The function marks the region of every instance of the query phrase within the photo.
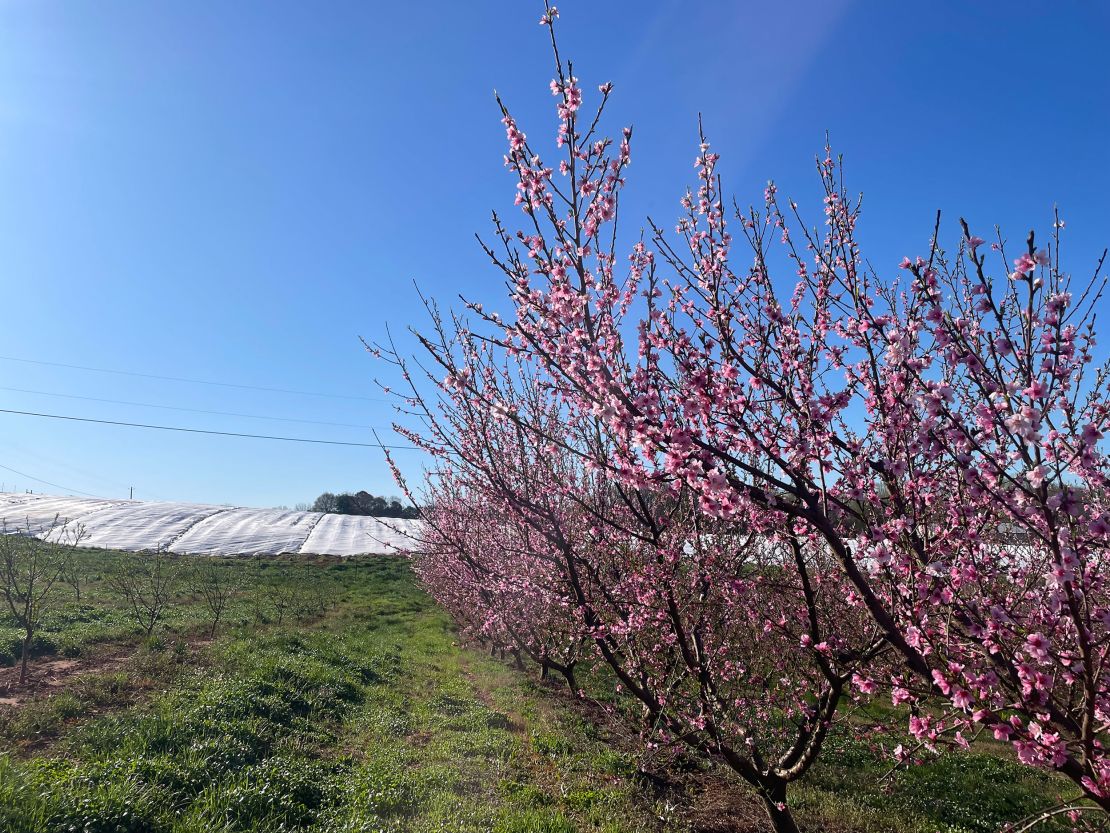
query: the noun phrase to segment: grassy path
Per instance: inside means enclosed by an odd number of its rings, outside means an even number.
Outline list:
[[[79,714],[52,742],[17,748],[12,736],[27,732],[26,720],[8,717],[9,752],[0,756],[0,829],[17,833],[45,831],[103,833],[318,830],[325,831],[483,831],[545,833],[661,830],[627,774],[630,766],[594,738],[568,735],[523,679],[502,664],[458,647],[441,615],[414,586],[403,564],[385,560],[352,565],[344,599],[327,617],[313,623],[256,630],[241,626],[195,656],[175,659],[171,648],[147,650],[135,661],[147,667],[113,672],[119,695],[98,715],[79,699],[71,709]],[[141,703],[125,706],[129,686],[144,681],[149,691]],[[149,692],[151,679],[164,683],[164,690]]]

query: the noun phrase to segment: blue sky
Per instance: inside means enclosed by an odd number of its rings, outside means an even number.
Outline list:
[[[460,292],[495,301],[502,287],[472,240],[495,207],[511,216],[513,184],[501,165],[503,134],[491,93],[498,89],[532,138],[554,134],[550,63],[536,2],[242,2],[226,3],[6,0],[0,4],[0,285],[5,303],[0,346],[0,408],[219,430],[365,442],[392,417],[371,381],[379,369],[357,340],[369,338],[424,322],[413,284],[448,302]],[[1085,273],[1110,239],[1110,120],[1109,7],[1101,3],[830,2],[759,4],[720,2],[600,3],[560,2],[562,48],[589,89],[608,79],[616,84],[610,127],[633,123],[636,131],[622,222],[634,228],[645,214],[669,222],[692,171],[699,111],[721,160],[725,184],[743,204],[758,199],[768,177],[816,211],[812,160],[828,130],[846,161],[850,187],[866,193],[862,238],[874,266],[893,275],[900,256],[924,251],[938,207],[952,236],[962,213],[985,238],[996,222],[1015,240],[1032,225],[1047,231],[1055,203],[1066,221],[1068,266]],[[97,495],[174,499],[266,506],[309,501],[323,490],[395,491],[377,450],[168,433],[0,415],[0,478],[6,485],[60,493],[26,475]],[[10,361],[14,358],[359,398],[300,395],[170,381]],[[57,395],[343,424],[327,425],[194,413],[61,397]],[[419,458],[401,453],[400,461],[416,473]]]

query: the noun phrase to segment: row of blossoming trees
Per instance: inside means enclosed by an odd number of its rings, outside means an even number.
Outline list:
[[[543,18],[555,53],[558,163],[550,167],[504,107],[509,169],[516,178],[523,228],[515,233],[495,215],[495,240],[484,249],[507,279],[512,314],[504,318],[470,301],[468,321],[435,308],[419,366],[437,385],[432,396],[409,360],[386,348],[411,384],[402,406],[422,427],[398,429],[435,457],[425,496],[427,532],[415,557],[422,580],[465,629],[576,684],[577,663],[601,663],[641,708],[627,713],[648,742],[679,746],[725,764],[758,790],[776,831],[794,831],[786,788],[810,768],[846,705],[881,697],[897,706],[921,747],[968,743],[979,732],[1010,742],[1022,763],[1055,769],[1074,782],[1085,806],[1110,810],[1110,668],[1110,599],[1105,582],[1110,520],[1107,455],[1101,443],[1110,415],[1106,373],[1092,363],[1094,312],[1102,300],[1102,279],[1076,282],[1059,267],[1061,222],[1044,249],[1030,236],[1016,252],[963,231],[948,249],[937,238],[892,281],[873,274],[855,241],[860,204],[849,196],[831,153],[817,164],[824,195],[824,231],[807,230],[796,207],[768,187],[760,209],[727,210],[710,145],[702,138],[696,161],[697,189],[687,192],[674,233],[652,225],[625,260],[618,254],[617,206],[630,158],[630,129],[615,143],[598,132],[610,85],[601,86],[598,109],[586,113],[581,85],[558,54],[551,9]]]

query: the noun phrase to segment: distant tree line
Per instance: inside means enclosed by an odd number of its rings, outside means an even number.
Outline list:
[[[348,493],[337,494],[326,492],[318,496],[311,507],[311,511],[329,513],[394,518],[417,518],[420,514],[416,507],[403,505],[399,498],[375,496],[365,491],[360,491],[354,494]]]

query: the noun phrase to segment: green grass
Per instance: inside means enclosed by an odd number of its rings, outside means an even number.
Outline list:
[[[232,833],[239,831],[534,833],[691,833],[712,784],[727,785],[725,811],[759,826],[758,807],[728,773],[693,765],[661,793],[637,773],[641,762],[617,744],[575,702],[508,665],[460,645],[445,615],[421,592],[403,560],[382,558],[316,562],[231,560],[227,566],[248,576],[217,640],[207,639],[207,613],[185,594],[150,640],[128,623],[118,603],[95,578],[83,590],[83,601],[61,600],[44,632],[39,660],[71,650],[88,659],[110,650],[127,655],[115,667],[73,677],[60,692],[0,712],[0,787],[0,830],[16,833]],[[873,745],[838,736],[792,799],[804,830],[984,833],[1059,799],[1061,782],[993,754],[947,755],[879,783],[889,764]],[[278,616],[268,597],[273,587],[285,587],[294,601]],[[89,553],[90,574],[105,566],[112,553]],[[320,587],[328,587],[328,604],[296,596]]]
[[[1020,765],[1011,759],[1007,748],[999,744],[978,743],[972,751],[943,753],[915,766],[904,767],[891,774],[892,761],[880,752],[877,741],[854,739],[836,733],[827,743],[822,756],[795,796],[800,818],[826,819],[839,817],[848,829],[863,831],[941,831],[945,833],[997,833],[1007,822],[1014,822],[1076,795],[1078,791],[1061,777]],[[1065,821],[1058,820],[1038,826],[1038,833],[1056,833],[1072,829]],[[889,748],[897,739],[887,738],[884,742]]]
[[[167,633],[139,650],[125,671],[76,679],[64,693],[20,707],[0,721],[0,730],[9,738],[35,737],[59,723],[73,723],[49,743],[22,754],[0,755],[0,829],[14,831],[330,831],[476,831],[656,830],[647,805],[632,782],[595,787],[591,772],[532,772],[543,753],[533,751],[528,731],[504,710],[536,696],[527,680],[495,661],[459,648],[445,618],[416,587],[404,562],[383,558],[346,564],[283,565],[284,577],[309,568],[342,590],[327,616],[276,623],[253,620],[237,622],[199,655],[174,651],[176,636],[204,623],[180,610]],[[125,709],[122,695],[143,676],[164,685],[138,706]],[[541,721],[532,734],[545,737],[555,730]],[[527,785],[528,800],[510,785]]]

